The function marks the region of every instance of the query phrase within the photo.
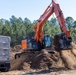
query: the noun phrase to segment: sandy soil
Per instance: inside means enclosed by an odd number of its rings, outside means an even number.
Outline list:
[[[44,50],[42,52],[38,52],[32,53],[34,52],[28,52],[22,55],[20,58],[14,59],[14,55],[19,52],[20,52],[21,48],[20,46],[17,46],[12,49],[11,47],[11,52],[10,56],[11,60],[10,59],[11,63],[11,67],[9,72],[0,72],[0,75],[76,75],[76,46],[74,43],[73,45],[73,49],[71,50],[65,50],[61,51],[61,53],[51,54]],[[73,70],[70,70],[71,69]]]
[[[3,72],[0,73],[0,75],[76,75],[76,70],[72,70],[64,71],[52,70],[44,70],[36,71],[34,70],[29,72],[23,71],[16,71],[18,70],[15,71]]]

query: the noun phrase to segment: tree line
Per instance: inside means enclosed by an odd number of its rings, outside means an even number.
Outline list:
[[[11,37],[11,46],[15,46],[16,45],[21,44],[21,40],[27,37],[34,37],[35,32],[33,31],[32,26],[36,24],[35,23],[38,21],[36,20],[35,19],[32,23],[28,18],[24,18],[24,20],[20,17],[18,18],[13,15],[12,15],[10,19],[8,20],[4,19],[0,19],[0,35],[9,36]],[[48,20],[45,22],[43,30],[44,30],[45,34],[48,34],[52,36],[53,38],[55,34],[57,34],[61,33],[60,27],[58,22],[56,18],[50,18],[52,19]],[[75,20],[71,17],[68,17],[64,20],[66,20],[66,24],[71,31],[71,36],[74,42],[76,43],[76,21],[73,21]]]

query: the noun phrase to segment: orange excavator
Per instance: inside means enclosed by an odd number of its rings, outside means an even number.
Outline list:
[[[52,39],[51,39],[50,35],[45,35],[43,31],[43,26],[46,20],[48,20],[49,16],[50,17],[54,12],[59,23],[61,31],[61,34],[57,34],[54,36],[54,40],[53,41],[54,47],[57,51],[71,48],[71,45],[72,39],[70,35],[70,31],[66,26],[66,20],[65,20],[61,9],[60,8],[59,4],[55,1],[57,0],[52,0],[52,3],[48,6],[44,12],[40,17],[38,20],[38,22],[34,25],[33,29],[35,30],[35,36],[32,40],[32,38],[30,39],[26,38],[28,39],[22,40],[22,48],[28,50],[33,50],[40,51],[45,48],[50,47],[51,47],[52,43]]]

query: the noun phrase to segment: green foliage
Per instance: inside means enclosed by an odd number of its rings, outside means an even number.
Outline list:
[[[71,31],[71,35],[74,43],[76,43],[76,29],[74,29]]]
[[[20,44],[22,39],[28,37],[34,37],[35,33],[32,28],[33,24],[34,26],[35,24],[37,21],[38,20],[34,20],[33,23],[27,18],[24,19],[24,20],[20,17],[18,18],[13,15],[14,16],[11,16],[10,20],[0,19],[0,35],[10,36],[11,38],[11,46],[13,46],[19,44]],[[56,18],[51,18],[51,20],[46,21],[44,25],[43,29],[46,35],[47,34],[48,34],[52,36],[53,38],[55,34],[59,34],[61,32],[58,22]],[[68,17],[67,16],[66,21],[69,27],[70,30],[71,28],[71,35],[74,42],[76,43],[76,21],[74,21],[72,17]]]
[[[50,21],[46,21],[44,25],[44,29],[43,27],[45,34],[48,34],[52,36],[53,38],[55,34],[59,34],[60,33],[60,29],[57,22],[56,18],[52,18]]]
[[[74,21],[72,17],[68,17],[66,18],[66,22],[67,24],[69,29],[71,30],[72,29],[74,25]]]

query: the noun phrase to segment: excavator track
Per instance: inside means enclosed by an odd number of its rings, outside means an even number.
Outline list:
[[[34,54],[38,52],[42,52],[41,51],[37,51],[28,49],[24,51],[19,53],[16,53],[14,58],[16,59],[19,58],[24,55],[30,54]]]
[[[58,53],[54,50],[43,49],[40,51],[32,50],[28,50],[24,52],[22,52],[15,54],[14,58],[16,59],[19,58],[24,55],[31,54],[41,53],[41,52],[45,50],[45,52],[52,53],[50,54],[54,54]],[[32,55],[30,55],[30,56],[31,56]]]

